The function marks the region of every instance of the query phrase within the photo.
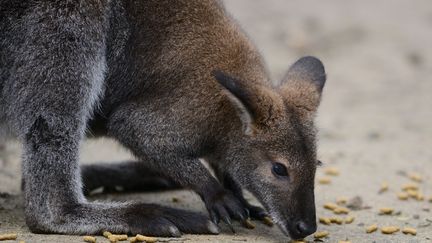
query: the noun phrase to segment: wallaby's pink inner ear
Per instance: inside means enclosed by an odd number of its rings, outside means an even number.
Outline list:
[[[319,93],[321,93],[325,84],[326,80],[326,75],[324,67],[322,63],[318,58],[310,56],[306,56],[301,58],[292,65],[289,69],[284,79],[284,85],[289,85],[290,82],[309,82],[315,85]]]

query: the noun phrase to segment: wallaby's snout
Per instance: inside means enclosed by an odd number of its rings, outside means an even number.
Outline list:
[[[236,151],[230,154],[228,159],[236,162],[232,170],[235,178],[258,198],[266,208],[273,219],[277,223],[284,233],[295,239],[303,238],[315,232],[317,227],[314,194],[314,181],[316,168],[319,163],[316,157],[316,131],[313,120],[320,101],[321,95],[326,79],[326,75],[321,61],[313,57],[303,57],[292,65],[281,83],[275,87],[260,86],[230,77],[226,77],[224,74],[216,72],[215,77],[237,100],[241,116],[248,115],[248,119],[242,119],[245,129],[244,135],[237,140],[234,147]]]

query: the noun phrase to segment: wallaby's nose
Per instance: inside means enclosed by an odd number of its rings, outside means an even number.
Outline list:
[[[303,238],[315,232],[317,228],[317,226],[315,222],[311,223],[307,223],[303,221],[300,221],[296,223],[296,228],[299,238]]]

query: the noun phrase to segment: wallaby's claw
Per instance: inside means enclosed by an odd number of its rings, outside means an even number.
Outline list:
[[[232,233],[236,233],[230,219],[230,217],[224,217],[223,220],[225,222],[232,232]]]
[[[238,220],[243,220],[247,218],[247,213],[243,206],[241,202],[229,192],[223,191],[212,198],[206,201],[206,205],[209,212],[210,217],[214,224],[218,224],[221,219],[227,225],[234,234],[235,232],[231,222],[231,218]]]
[[[269,217],[269,216],[265,210],[263,208],[256,206],[249,205],[248,208],[248,209],[250,213],[250,217],[253,219],[260,220],[264,220],[265,217]]]

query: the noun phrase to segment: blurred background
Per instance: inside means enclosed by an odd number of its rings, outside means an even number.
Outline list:
[[[318,170],[316,192],[318,216],[333,217],[333,213],[322,208],[324,203],[333,202],[340,197],[346,197],[349,201],[356,197],[350,213],[355,217],[354,223],[338,225],[319,225],[319,230],[326,230],[331,234],[323,241],[332,242],[348,239],[352,242],[432,242],[432,202],[428,201],[432,196],[432,2],[428,0],[402,1],[369,0],[365,1],[340,0],[315,1],[311,0],[225,0],[227,8],[243,27],[261,51],[276,83],[293,62],[303,55],[313,55],[319,57],[325,65],[328,77],[317,119],[319,130],[319,156],[325,165]],[[39,236],[30,234],[24,224],[20,191],[19,161],[20,151],[19,144],[13,142],[2,145],[0,154],[0,231],[18,231],[32,242],[54,241],[59,242],[77,241],[81,238],[66,236]],[[224,234],[219,236],[186,236],[189,242],[213,241],[218,242],[285,242],[289,241],[274,227],[270,229],[258,223],[255,230],[240,229],[237,235]],[[191,192],[165,192],[156,194],[109,195],[95,197],[104,200],[126,200],[135,199],[172,205],[173,195],[181,200],[175,206],[203,210],[200,200]],[[129,153],[111,140],[86,141],[82,149],[82,162],[113,161],[130,158]],[[384,235],[379,232],[365,234],[365,227],[374,223],[383,226],[394,225],[400,227],[410,226],[417,229],[417,236],[404,235],[400,232],[393,235]],[[405,183],[414,183],[419,187],[418,194],[425,196],[401,201],[396,195]],[[384,216],[378,214],[380,207],[393,207],[394,215]],[[330,180],[330,184],[320,184],[318,180]],[[328,168],[338,173],[329,173]]]

